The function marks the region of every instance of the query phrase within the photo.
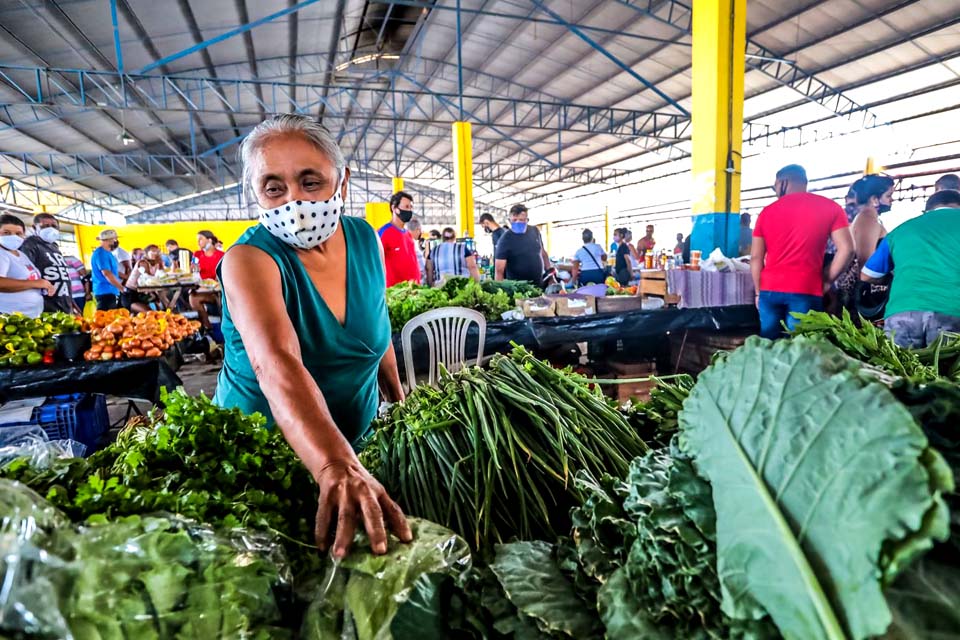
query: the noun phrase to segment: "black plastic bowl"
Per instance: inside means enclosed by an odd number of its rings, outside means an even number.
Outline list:
[[[91,337],[89,333],[83,332],[75,332],[77,333],[57,334],[55,337],[55,352],[57,360],[62,361],[75,362],[83,360],[83,355],[91,346]]]

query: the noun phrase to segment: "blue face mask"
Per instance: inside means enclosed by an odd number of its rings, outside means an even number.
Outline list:
[[[510,225],[511,231],[517,234],[524,234],[527,229],[528,223],[524,222],[511,222]]]

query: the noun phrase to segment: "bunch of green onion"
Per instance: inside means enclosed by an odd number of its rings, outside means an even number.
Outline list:
[[[379,421],[362,459],[408,514],[432,520],[451,528],[480,549],[512,539],[550,539],[569,530],[569,510],[581,502],[573,481],[573,473],[584,469],[596,476],[606,473],[624,477],[631,459],[648,451],[647,445],[625,419],[587,379],[567,371],[557,370],[518,346],[509,356],[495,355],[486,369],[470,368],[442,376],[438,388],[420,386],[384,420]]]

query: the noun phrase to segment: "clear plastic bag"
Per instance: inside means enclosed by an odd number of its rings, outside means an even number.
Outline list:
[[[73,586],[60,605],[71,629],[82,637],[90,630],[97,630],[92,637],[179,638],[283,638],[283,630],[273,628],[282,618],[275,590],[289,586],[289,572],[282,550],[271,536],[238,530],[228,537],[216,534],[208,527],[172,516],[133,516],[110,522],[92,524],[79,530],[75,548]]]
[[[67,457],[81,457],[85,452],[86,447],[81,443],[71,440],[51,440],[39,425],[0,426],[0,466],[18,458],[28,458],[30,463],[31,467],[42,470],[48,468],[54,460]]]
[[[76,529],[34,493],[32,505],[20,496],[12,513],[21,513],[2,529],[10,533],[1,537],[5,578],[0,589],[0,626],[1,630],[68,639],[113,638],[212,640],[219,638],[280,639],[292,635],[282,627],[281,601],[291,588],[291,572],[282,550],[272,536],[240,529],[220,535],[204,525],[170,515],[133,516],[112,521],[99,517]]]
[[[444,583],[470,568],[471,557],[468,545],[453,532],[435,523],[408,517],[414,536],[412,543],[404,544],[391,536],[387,554],[377,556],[372,554],[365,534],[358,534],[351,554],[339,562],[331,560],[304,619],[300,637],[304,640],[385,640],[414,637],[445,637],[443,630],[443,611]]]
[[[33,491],[21,483],[0,479],[0,630],[16,631],[45,637],[70,638],[66,622],[58,607],[58,595],[71,547],[57,532],[69,532],[70,524],[66,516]]]

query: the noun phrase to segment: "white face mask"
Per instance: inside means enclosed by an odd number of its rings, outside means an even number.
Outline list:
[[[0,236],[0,245],[6,249],[14,251],[19,250],[24,241],[24,238],[14,235],[8,235],[6,236]]]
[[[53,227],[44,227],[37,232],[37,234],[43,242],[52,243],[59,241],[60,234],[58,229]]]
[[[335,233],[344,209],[341,193],[342,179],[333,196],[327,201],[314,201],[292,200],[276,207],[266,208],[258,206],[260,223],[274,236],[293,247],[301,249],[312,249],[326,241]]]

